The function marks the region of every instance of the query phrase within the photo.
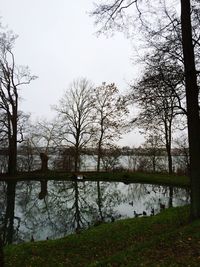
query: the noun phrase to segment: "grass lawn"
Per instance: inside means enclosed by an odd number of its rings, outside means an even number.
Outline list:
[[[5,248],[5,253],[6,267],[49,267],[53,266],[58,267],[64,266],[71,267],[85,266],[92,267],[97,266],[101,267],[122,266],[150,266],[154,267],[159,266],[200,266],[200,219],[192,223],[188,223],[189,211],[188,207],[181,207],[168,209],[155,216],[130,219],[100,225],[76,234],[70,235],[61,239],[36,242],[31,242],[18,245],[10,245]]]

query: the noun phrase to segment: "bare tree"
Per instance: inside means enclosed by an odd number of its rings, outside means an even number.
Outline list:
[[[91,139],[93,135],[93,124],[95,116],[93,112],[94,108],[93,85],[85,78],[82,78],[73,81],[68,90],[61,99],[59,103],[55,108],[59,115],[61,120],[60,137],[63,143],[74,148],[74,170],[75,172],[79,170],[79,166],[80,156],[81,150],[88,144]]]
[[[119,159],[121,155],[121,151],[120,148],[114,145],[113,146],[109,145],[109,147],[105,148],[102,152],[102,156],[101,154],[103,166],[104,170],[108,171],[112,171],[119,167]]]
[[[128,122],[127,118],[129,111],[127,107],[127,102],[123,97],[119,95],[119,91],[117,87],[116,87],[114,83],[110,84],[103,83],[102,85],[94,89],[95,95],[95,108],[96,118],[95,141],[97,144],[97,171],[101,170],[100,169],[100,164],[102,157],[102,151],[103,147],[107,147],[112,144],[119,139],[124,131],[127,130],[129,122]]]
[[[1,132],[4,133],[8,143],[8,174],[15,174],[17,166],[17,152],[18,132],[19,128],[18,123],[20,115],[18,105],[19,107],[19,88],[24,85],[28,84],[37,77],[31,76],[28,67],[18,66],[15,63],[15,58],[12,49],[16,38],[13,34],[7,33],[1,33],[0,36],[0,109],[3,115],[1,118]]]
[[[55,151],[58,145],[59,137],[58,139],[59,132],[58,127],[58,123],[56,120],[48,121],[45,119],[41,120],[39,120],[34,124],[30,126],[28,140],[40,157],[41,161],[41,170],[45,172],[48,168],[49,153],[53,154]]]
[[[180,135],[175,141],[175,143],[177,151],[176,155],[177,161],[177,165],[178,165],[177,169],[177,173],[181,174],[185,174],[188,175],[189,173],[190,165],[189,158],[188,139],[186,135]]]
[[[152,171],[155,172],[159,169],[160,157],[162,154],[162,149],[163,145],[162,138],[156,131],[155,131],[148,133],[146,136],[146,140],[143,146],[148,157],[150,158]]]
[[[30,139],[29,138],[25,138],[27,139],[19,146],[19,150],[17,163],[17,167],[18,171],[27,171],[29,172],[33,170],[34,168],[34,148],[32,144]]]
[[[138,105],[141,111],[139,115],[138,122],[139,127],[142,127],[147,130],[155,129],[164,135],[164,141],[168,158],[168,167],[169,173],[172,173],[173,168],[172,163],[171,147],[172,145],[172,136],[173,124],[176,120],[176,126],[177,124],[176,116],[180,114],[180,104],[182,97],[182,87],[178,88],[182,81],[182,75],[181,78],[177,69],[170,65],[165,64],[163,67],[163,62],[160,63],[161,60],[155,61],[156,56],[152,58],[151,65],[148,65],[141,79],[133,88],[133,99]]]

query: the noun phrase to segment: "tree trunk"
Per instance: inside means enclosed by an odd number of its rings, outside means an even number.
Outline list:
[[[101,171],[100,170],[100,165],[102,153],[101,148],[101,144],[99,143],[98,147],[98,151],[97,154],[98,152],[97,157],[97,172]]]
[[[172,156],[171,153],[171,124],[170,122],[168,126],[166,119],[164,122],[165,132],[165,143],[167,155],[168,163],[168,173],[171,174],[172,174],[173,170]]]
[[[101,161],[100,151],[98,151],[97,160],[97,172],[101,171],[100,170],[100,159]]]
[[[168,164],[168,173],[171,174],[173,173],[173,166],[172,161],[171,148],[169,144],[167,144],[166,147],[167,152]]]
[[[12,136],[9,141],[9,148],[8,169],[8,173],[9,175],[13,175],[16,174],[17,170],[17,145],[16,138],[13,137],[15,136]]]
[[[190,0],[181,0],[181,14],[182,36],[182,41],[184,61],[185,76],[186,90],[187,114],[188,126],[189,148],[190,162],[190,171],[191,193],[191,219],[200,218],[200,137],[200,126],[199,115],[198,94],[197,79],[196,74],[194,54],[194,50],[192,40],[192,34],[190,10]]]
[[[44,172],[48,170],[48,156],[44,153],[40,153],[41,165],[41,171]]]
[[[75,153],[74,162],[75,160],[74,165],[74,170],[76,173],[79,169],[79,149],[77,146],[75,149]]]
[[[16,174],[17,170],[17,118],[18,120],[17,111],[17,106],[13,106],[15,105],[13,104],[12,110],[13,113],[9,121],[10,126],[9,129],[8,141],[9,143],[9,151],[8,168],[8,173],[9,175],[13,175]]]
[[[154,154],[152,158],[152,165],[154,174],[156,171],[156,156]]]
[[[100,170],[100,164],[102,156],[102,142],[104,133],[103,126],[103,119],[101,119],[101,132],[100,137],[98,143],[98,150],[97,154],[98,152],[97,159],[97,172],[101,171]]]

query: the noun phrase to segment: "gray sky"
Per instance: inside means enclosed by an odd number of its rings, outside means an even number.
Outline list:
[[[123,34],[117,33],[111,38],[107,38],[104,36],[97,37],[95,34],[94,18],[89,17],[88,12],[92,10],[93,4],[93,0],[76,0],[72,1],[62,0],[5,0],[1,2],[0,13],[2,24],[12,30],[19,36],[16,42],[15,49],[16,63],[23,65],[27,65],[31,68],[31,73],[38,76],[38,79],[34,81],[28,86],[22,89],[21,93],[23,100],[21,104],[21,109],[32,114],[33,119],[40,117],[52,118],[54,113],[51,109],[51,105],[56,104],[72,81],[79,77],[85,77],[90,80],[96,85],[100,85],[104,81],[108,83],[115,82],[122,91],[127,89],[127,83],[137,74],[131,61],[132,48],[130,41],[125,38]],[[123,145],[138,145],[142,139],[135,131],[123,139],[120,143]]]

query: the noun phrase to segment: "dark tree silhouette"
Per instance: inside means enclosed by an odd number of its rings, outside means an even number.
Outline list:
[[[127,117],[129,112],[127,106],[127,102],[123,97],[119,95],[119,91],[117,87],[116,87],[114,83],[108,84],[104,83],[100,86],[95,88],[94,91],[95,106],[94,108],[96,116],[95,123],[96,126],[94,142],[97,143],[97,171],[101,170],[100,169],[103,153],[102,149],[113,144],[114,141],[118,140],[123,132],[127,129],[128,123]]]
[[[91,139],[93,135],[93,123],[95,118],[95,114],[93,112],[94,106],[93,89],[93,85],[85,78],[74,80],[74,81],[61,99],[59,103],[55,108],[59,115],[61,119],[61,125],[60,138],[62,139],[63,143],[69,145],[74,148],[74,170],[75,172],[79,170],[80,156],[81,150],[88,144]]]
[[[182,39],[183,57],[185,77],[185,85],[187,108],[188,131],[189,143],[190,165],[191,196],[191,219],[200,218],[200,137],[199,106],[198,102],[199,92],[197,84],[197,73],[195,64],[195,60],[193,40],[192,32],[191,13],[191,0],[180,0],[181,12],[181,21]],[[143,2],[144,1],[136,0],[131,1],[127,0],[115,0],[115,1],[98,4],[92,14],[96,16],[97,20],[95,21],[98,23],[103,21],[104,25],[104,29],[112,28],[112,26],[119,26],[123,25],[126,20],[127,15],[126,11],[129,10],[129,7],[134,6],[138,11],[139,20],[140,18],[141,20],[142,12],[139,8],[139,4],[146,6]],[[130,11],[127,16],[130,17]],[[134,15],[132,12],[132,17]]]
[[[1,119],[1,132],[4,132],[8,145],[8,173],[11,175],[16,173],[17,165],[17,150],[18,134],[21,134],[20,138],[23,137],[18,125],[20,114],[18,107],[19,103],[19,96],[18,92],[19,88],[23,85],[29,84],[32,80],[36,78],[35,76],[31,76],[28,67],[17,66],[15,63],[15,58],[12,49],[16,38],[13,34],[7,33],[1,33],[0,36],[0,110],[3,114],[4,120]]]

